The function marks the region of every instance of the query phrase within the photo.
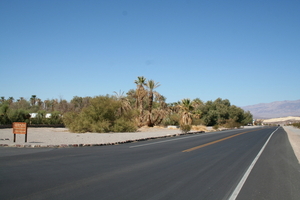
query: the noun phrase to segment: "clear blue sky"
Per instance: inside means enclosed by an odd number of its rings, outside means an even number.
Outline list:
[[[251,0],[247,1],[169,0],[94,0],[0,0],[0,96],[19,98],[24,97],[28,99],[34,94],[43,100],[55,98],[70,100],[75,96],[112,95],[114,91],[127,91],[135,88],[134,80],[141,76],[160,82],[161,86],[156,90],[166,97],[168,102],[175,102],[185,98],[199,98],[204,101],[213,100],[217,98],[229,99],[232,104],[242,106],[286,100],[296,100],[300,98],[300,1],[296,0]]]

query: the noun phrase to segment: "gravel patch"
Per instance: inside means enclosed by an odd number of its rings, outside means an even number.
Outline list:
[[[179,129],[175,130],[164,128],[142,128],[137,132],[115,133],[73,133],[69,132],[67,128],[28,128],[27,142],[25,144],[25,135],[21,134],[16,134],[16,142],[13,142],[13,137],[12,128],[6,129],[0,129],[0,146],[11,147],[49,147],[53,148],[60,147],[73,147],[92,146],[111,145],[141,141],[152,139],[168,137],[172,137],[176,136],[183,135]],[[199,133],[198,131],[193,133]]]
[[[296,128],[292,126],[283,126],[284,130],[287,132],[289,140],[296,156],[298,160],[299,164],[300,162],[300,129]]]

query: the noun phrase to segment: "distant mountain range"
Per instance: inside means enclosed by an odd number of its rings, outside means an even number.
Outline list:
[[[300,116],[300,98],[299,100],[291,101],[278,101],[270,103],[262,103],[248,106],[240,107],[246,111],[250,111],[255,119],[264,119],[281,117],[294,116]]]

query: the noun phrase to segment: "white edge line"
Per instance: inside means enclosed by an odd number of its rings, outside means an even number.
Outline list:
[[[264,145],[260,151],[252,162],[248,169],[247,170],[237,186],[233,192],[228,200],[235,200],[242,188],[244,184],[252,170],[257,161],[265,148],[272,136],[279,128],[279,127],[274,131],[273,131]]]

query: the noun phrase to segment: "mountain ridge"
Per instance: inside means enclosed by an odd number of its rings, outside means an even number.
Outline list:
[[[296,116],[300,116],[300,99],[298,100],[292,100],[276,101],[269,103],[261,103],[253,105],[246,106],[240,107],[246,111],[250,111],[255,119],[264,119],[281,117]]]

